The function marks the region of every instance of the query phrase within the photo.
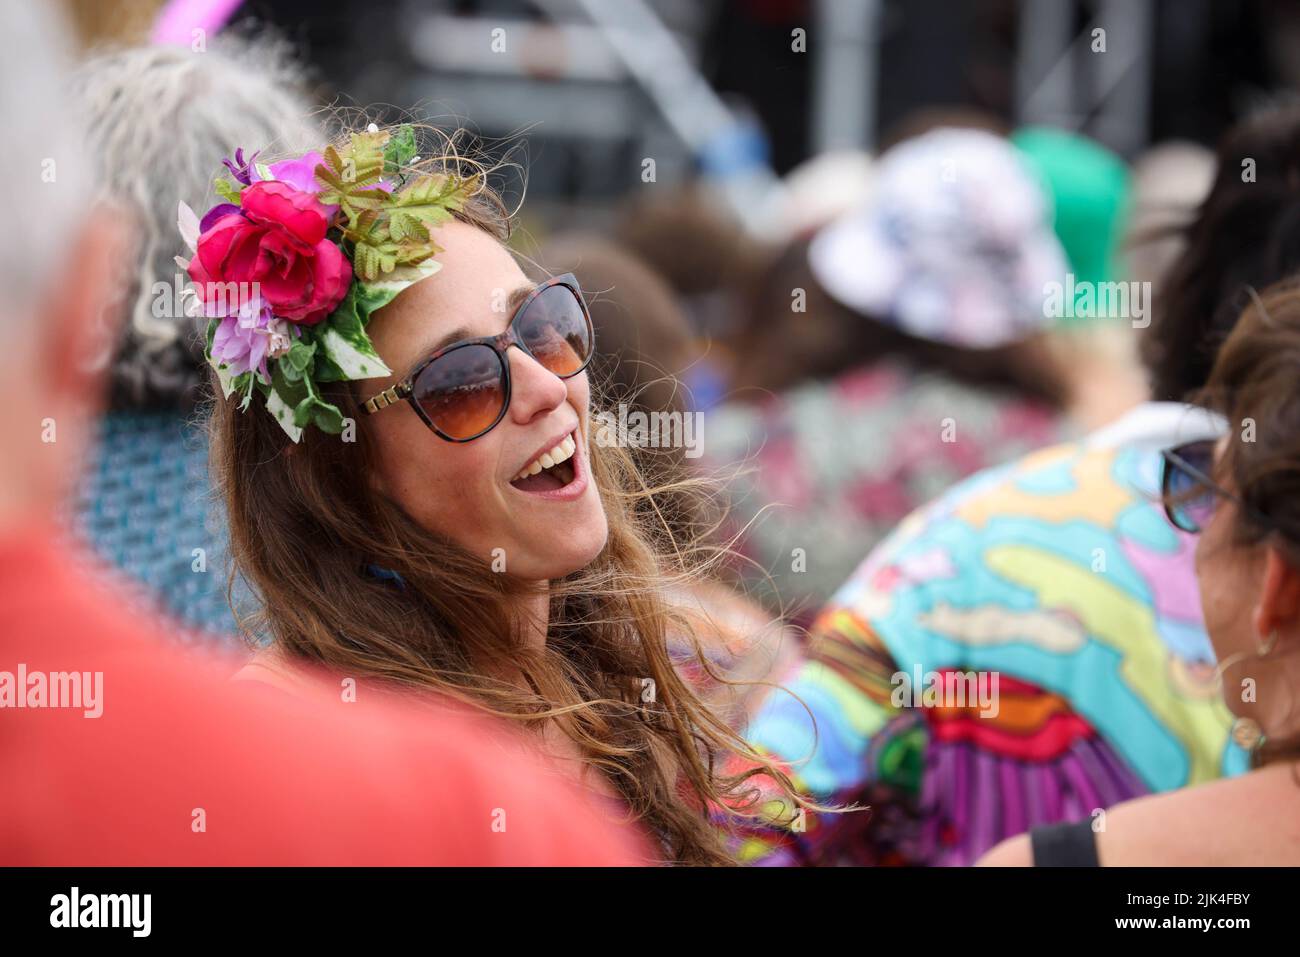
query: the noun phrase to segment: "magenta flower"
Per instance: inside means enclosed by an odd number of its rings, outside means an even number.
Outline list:
[[[328,317],[344,298],[353,279],[352,265],[337,243],[326,237],[331,225],[329,208],[317,201],[315,193],[300,191],[281,181],[259,181],[243,190],[240,210],[223,215],[198,237],[196,255],[188,262],[188,274],[206,302],[234,283],[239,290],[251,290],[255,282],[260,288],[260,295],[281,319],[312,326]]]

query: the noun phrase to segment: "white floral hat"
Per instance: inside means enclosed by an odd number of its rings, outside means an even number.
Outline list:
[[[1050,197],[1013,146],[1003,138],[983,131],[942,128],[908,140],[887,151],[878,162],[873,197],[860,208],[819,231],[809,250],[810,268],[825,290],[844,304],[916,337],[971,348],[992,348],[1022,339],[1049,322],[1045,308],[1047,283],[1066,281],[1067,256],[1052,230]]]

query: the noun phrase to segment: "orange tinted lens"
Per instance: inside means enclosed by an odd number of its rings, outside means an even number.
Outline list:
[[[413,385],[414,398],[431,422],[445,434],[455,439],[468,439],[480,434],[495,423],[505,404],[503,368],[496,352],[487,345],[467,345],[450,351],[434,360],[419,375]]]
[[[592,333],[584,311],[575,291],[565,285],[555,285],[547,288],[533,299],[519,319],[519,333],[530,353],[548,370],[561,377],[573,376],[585,365],[592,351]]]

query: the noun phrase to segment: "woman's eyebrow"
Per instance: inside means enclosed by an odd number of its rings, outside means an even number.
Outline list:
[[[508,298],[506,311],[512,318],[525,301],[536,289],[538,285],[523,285],[515,288],[510,294]]]
[[[438,352],[461,340],[475,337],[468,328],[461,326],[449,332],[421,351],[421,357],[412,365],[412,370],[421,363]],[[534,292],[537,287],[533,285],[523,285],[512,290],[506,301],[506,314],[512,318],[528,297]]]
[[[470,330],[462,326],[451,331],[423,350],[419,361],[423,361],[438,352],[458,341],[463,339],[472,338]]]

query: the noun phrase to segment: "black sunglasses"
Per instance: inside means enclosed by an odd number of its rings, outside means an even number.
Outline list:
[[[520,305],[505,332],[497,336],[461,340],[439,350],[419,364],[406,379],[362,403],[363,410],[370,415],[406,398],[424,423],[441,438],[454,442],[468,442],[487,433],[499,423],[510,405],[511,385],[508,350],[513,344],[561,379],[571,378],[584,370],[594,354],[594,329],[576,277],[567,273],[539,284]]]
[[[1210,477],[1214,464],[1216,440],[1204,439],[1162,451],[1161,496],[1166,516],[1175,527],[1192,534],[1199,534],[1212,518],[1219,499],[1231,501],[1257,521],[1270,528],[1273,524],[1261,513],[1249,505],[1237,495],[1223,488]]]

